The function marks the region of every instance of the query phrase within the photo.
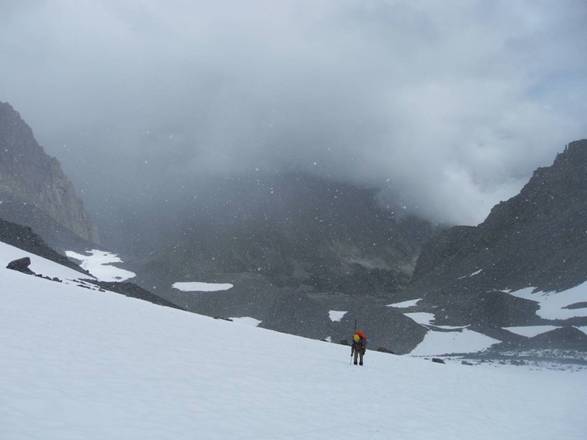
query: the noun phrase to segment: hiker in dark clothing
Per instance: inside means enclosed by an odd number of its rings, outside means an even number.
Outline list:
[[[359,365],[363,366],[363,358],[366,351],[367,343],[367,339],[365,335],[362,331],[357,331],[353,336],[353,341],[351,351],[351,358],[354,354],[354,365],[357,365],[357,361],[359,361]]]

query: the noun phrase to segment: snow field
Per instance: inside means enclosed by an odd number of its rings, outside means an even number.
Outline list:
[[[471,330],[465,329],[458,331],[445,332],[429,331],[425,336],[423,341],[410,352],[411,355],[421,356],[428,355],[437,355],[455,353],[471,353],[481,351],[486,349],[492,345],[501,341]]]
[[[436,364],[423,360],[368,351],[364,368],[349,366],[350,348],[204,317],[110,293],[101,293],[48,281],[0,268],[0,398],[0,438],[12,439],[195,439],[329,439],[354,438],[383,439],[519,440],[584,439],[587,374],[530,369],[522,367],[472,367]]]

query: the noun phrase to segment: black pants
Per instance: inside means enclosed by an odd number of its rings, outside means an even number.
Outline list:
[[[363,365],[363,360],[364,352],[361,350],[355,350],[354,353],[354,362],[355,366],[357,363],[358,358],[359,360],[359,364],[362,365]]]

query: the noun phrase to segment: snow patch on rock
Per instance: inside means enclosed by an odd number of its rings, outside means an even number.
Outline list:
[[[480,269],[468,275],[465,275],[458,278],[459,280],[467,278],[470,278],[478,275],[483,272],[483,269]]]
[[[564,308],[578,303],[587,302],[587,281],[585,283],[564,291],[558,292],[534,292],[535,288],[531,287],[526,288],[509,293],[510,295],[538,303],[539,307],[536,315],[542,318],[553,320],[560,319],[562,320],[577,317],[587,317],[587,307],[570,309]]]
[[[464,329],[460,331],[448,332],[442,332],[430,331],[425,335],[424,339],[410,354],[419,356],[428,355],[437,355],[453,353],[471,353],[481,351],[487,349],[492,345],[501,341],[471,330]]]
[[[401,308],[407,308],[415,306],[423,299],[419,298],[417,299],[408,300],[401,302],[386,305],[386,307]]]
[[[217,283],[195,282],[177,282],[172,285],[173,288],[186,292],[212,292],[225,291],[230,289],[234,287],[234,285],[229,283]]]
[[[78,261],[81,267],[91,273],[94,277],[100,281],[109,282],[122,282],[133,278],[137,275],[130,271],[113,266],[114,263],[123,263],[123,260],[115,254],[110,252],[95,249],[87,251],[84,255],[73,251],[65,251],[67,257]]]
[[[436,316],[432,313],[426,312],[414,312],[410,313],[404,313],[404,315],[421,325],[431,325],[431,322],[434,321],[435,317]]]
[[[340,322],[344,316],[347,312],[348,311],[338,311],[332,310],[330,311],[329,312],[329,317],[332,322]]]

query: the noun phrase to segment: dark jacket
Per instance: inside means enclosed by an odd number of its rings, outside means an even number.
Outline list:
[[[366,350],[367,345],[367,341],[365,338],[361,338],[357,343],[353,340],[351,352],[351,356],[356,350],[356,352],[364,354]]]

